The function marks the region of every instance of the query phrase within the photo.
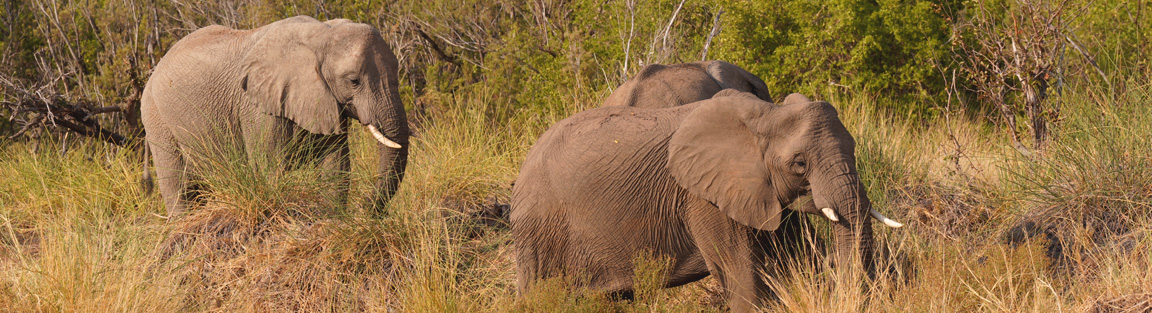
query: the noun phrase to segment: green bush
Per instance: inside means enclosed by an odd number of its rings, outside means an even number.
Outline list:
[[[924,113],[933,103],[925,100],[942,94],[944,82],[936,61],[947,52],[948,26],[939,11],[941,6],[959,6],[957,1],[885,0],[877,1],[853,0],[827,1],[737,1],[729,5],[720,4],[726,9],[723,30],[714,43],[717,57],[740,65],[763,78],[773,93],[780,96],[793,92],[824,96],[836,92],[859,93],[906,101],[880,103],[901,103],[902,107],[893,106],[888,109],[917,114]]]
[[[1114,80],[1133,75],[1147,75],[1152,69],[1152,10],[1152,0],[1109,0],[1107,1],[1094,1],[1087,5],[1081,18],[1082,22],[1075,31],[1076,38],[1089,54],[1095,58],[1102,70]],[[1095,73],[1089,72],[1084,75],[1096,80]],[[1072,55],[1076,55],[1077,51],[1069,51]],[[1075,61],[1083,61],[1078,56]]]

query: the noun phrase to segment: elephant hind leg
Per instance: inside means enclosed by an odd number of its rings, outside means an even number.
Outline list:
[[[175,217],[185,213],[197,195],[195,188],[189,182],[189,177],[185,160],[174,144],[159,142],[149,142],[156,173],[156,181],[166,206],[168,217]]]
[[[536,283],[546,279],[562,276],[567,263],[568,245],[568,239],[569,235],[567,225],[562,218],[554,217],[524,216],[526,217],[512,217],[511,224],[514,239],[513,246],[516,255],[517,293],[521,296],[529,292]],[[524,206],[514,200],[513,210],[523,210]]]

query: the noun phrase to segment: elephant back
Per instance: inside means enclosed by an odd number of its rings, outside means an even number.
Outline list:
[[[733,89],[751,93],[766,101],[772,101],[765,84],[760,78],[733,64],[721,61],[706,61],[671,65],[654,64],[646,66],[634,77],[624,83],[607,97],[603,106],[629,106],[643,108],[669,108],[712,98],[716,93],[724,89]]]

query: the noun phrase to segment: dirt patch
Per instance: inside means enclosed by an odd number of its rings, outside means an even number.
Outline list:
[[[4,229],[0,228],[0,264],[17,262],[20,257],[34,258],[39,257],[41,244],[40,234],[33,227],[13,227],[9,229]]]
[[[1141,251],[1141,243],[1147,242],[1148,230],[1134,227],[1135,224],[1113,216],[1108,216],[1106,211],[1089,214],[1077,214],[1057,208],[1031,210],[1011,224],[1001,234],[1002,241],[1014,246],[1041,239],[1047,257],[1052,261],[1049,272],[1072,278],[1093,278],[1109,259],[1104,257],[1108,255],[1125,256],[1132,256]]]

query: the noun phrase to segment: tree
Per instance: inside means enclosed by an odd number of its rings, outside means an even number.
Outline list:
[[[962,73],[979,98],[995,107],[1006,124],[1014,144],[1018,149],[1025,150],[1018,134],[1017,116],[1024,115],[1027,119],[1024,124],[1031,134],[1033,149],[1042,149],[1051,136],[1050,132],[1051,124],[1060,118],[1060,103],[1049,98],[1052,88],[1060,89],[1067,66],[1064,61],[1065,53],[1070,47],[1082,51],[1070,35],[1069,28],[1075,8],[1071,1],[1027,0],[1015,0],[1011,2],[985,1],[972,1],[961,14],[949,13],[953,23],[953,49]]]

